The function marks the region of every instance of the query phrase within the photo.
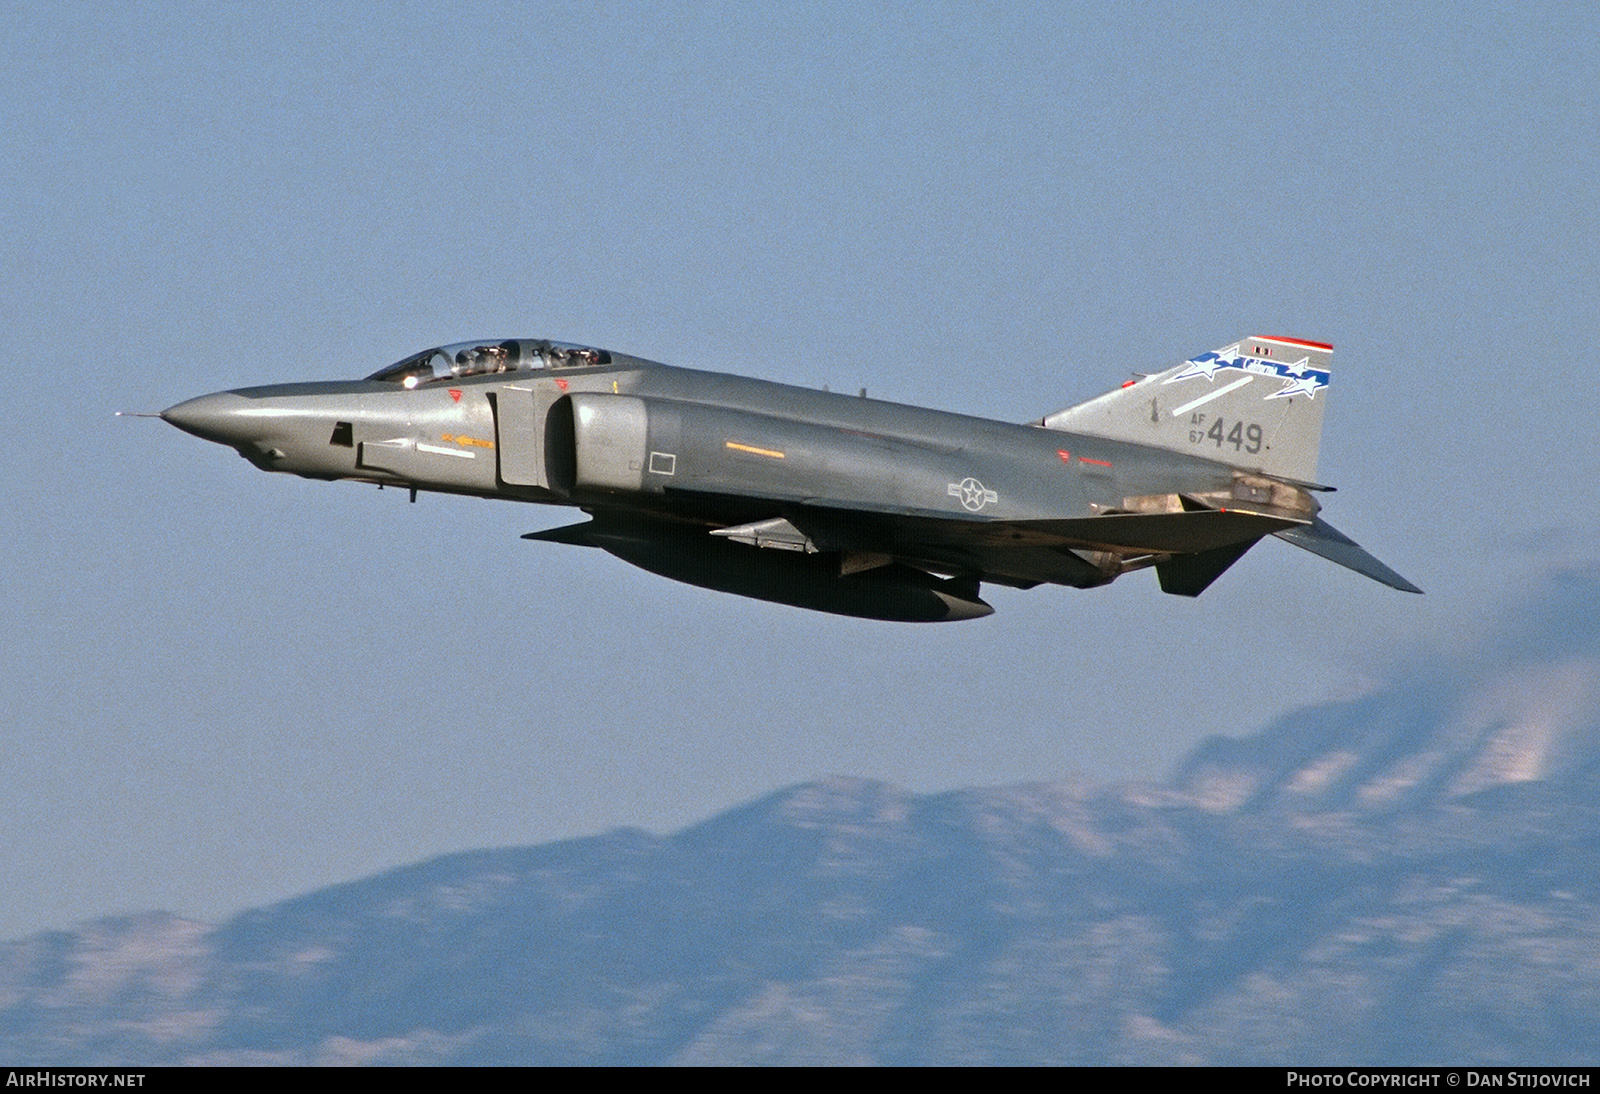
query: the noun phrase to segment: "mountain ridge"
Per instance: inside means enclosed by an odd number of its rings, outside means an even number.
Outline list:
[[[1513,669],[1460,687],[1439,681],[1296,710],[1254,736],[1205,740],[1164,784],[1041,783],[918,794],[875,780],[838,776],[788,787],[662,837],[630,828],[543,845],[456,852],[250,910],[214,927],[162,913],[109,918],[0,945],[0,1040],[10,1058],[37,1063],[1349,1063],[1583,1063],[1600,1051],[1600,914],[1600,763],[1595,760],[1594,663],[1579,660]]]

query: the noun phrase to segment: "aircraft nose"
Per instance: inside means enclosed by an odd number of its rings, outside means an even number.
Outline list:
[[[160,417],[176,427],[195,436],[221,444],[234,445],[251,440],[251,436],[256,430],[247,419],[248,400],[231,392],[221,392],[187,400],[161,412]]]

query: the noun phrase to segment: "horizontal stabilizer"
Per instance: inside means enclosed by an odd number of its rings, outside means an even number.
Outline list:
[[[1397,573],[1319,517],[1312,524],[1279,530],[1273,534],[1286,541],[1397,590],[1421,594],[1422,590]]]

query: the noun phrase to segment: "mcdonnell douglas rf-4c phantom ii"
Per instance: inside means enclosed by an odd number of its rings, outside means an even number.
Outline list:
[[[1009,423],[667,365],[584,346],[526,338],[462,343],[426,350],[361,380],[254,387],[201,396],[163,411],[160,417],[187,432],[234,448],[259,468],[309,477],[451,493],[568,506],[585,511],[588,522],[529,534],[526,539],[598,547],[649,571],[695,585],[836,614],[899,621],[965,620],[993,612],[978,595],[983,581],[1026,589],[1046,582],[1086,589],[1152,565],[1165,592],[1196,597],[1261,538],[1272,535],[1397,589],[1421,591],[1322,520],[1314,482],[1332,346],[1293,338],[1254,336],[1025,425]]]

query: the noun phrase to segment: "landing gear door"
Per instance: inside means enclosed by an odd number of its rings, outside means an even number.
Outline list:
[[[543,425],[550,407],[562,394],[554,384],[542,383],[529,386],[514,386],[500,389],[496,398],[497,451],[499,455],[500,477],[506,484],[549,488],[542,451]]]

